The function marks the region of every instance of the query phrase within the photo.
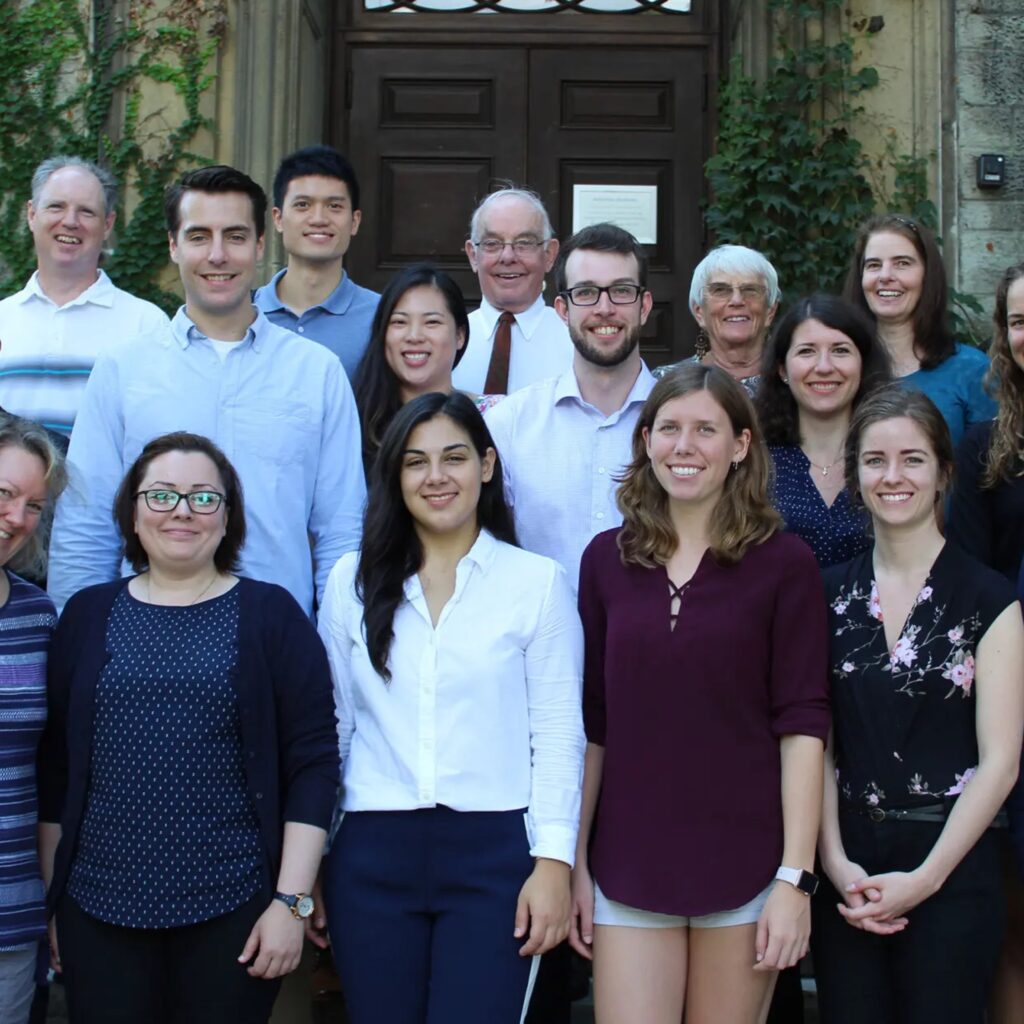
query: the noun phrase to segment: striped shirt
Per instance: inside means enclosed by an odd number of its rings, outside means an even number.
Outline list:
[[[0,609],[0,953],[29,946],[45,935],[44,891],[38,862],[36,830],[37,822],[36,749],[46,718],[46,656],[57,619],[53,604],[41,590],[5,569],[10,585],[10,597]]]

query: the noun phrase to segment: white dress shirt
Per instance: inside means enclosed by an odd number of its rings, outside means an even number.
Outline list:
[[[580,805],[584,739],[581,710],[582,628],[565,575],[556,563],[507,544],[484,531],[457,566],[455,590],[434,627],[417,574],[409,577],[393,623],[394,635],[387,664],[393,676],[389,684],[372,668],[364,637],[362,604],[353,590],[358,554],[347,553],[331,572],[319,617],[319,630],[328,650],[334,681],[343,775],[343,811],[406,810],[444,805],[459,811],[498,811],[527,807],[525,827],[532,855],[573,863]]]
[[[486,411],[485,417],[502,463],[508,495],[513,506],[518,539],[525,549],[556,559],[565,569],[575,591],[578,587],[579,566],[583,551],[597,533],[621,525],[622,519],[615,502],[616,479],[631,459],[631,439],[642,406],[656,381],[644,364],[622,408],[608,416],[582,399],[574,371],[570,369],[557,378],[539,382],[510,396]]]
[[[247,536],[241,554],[241,574],[284,586],[307,612],[313,612],[314,580],[319,594],[340,555],[358,546],[365,493],[358,418],[352,392],[339,360],[327,349],[273,324],[258,312],[243,341],[220,360],[212,342],[197,329],[181,307],[170,326],[125,345],[97,362],[88,383],[68,452],[69,486],[57,503],[50,549],[48,591],[59,608],[82,587],[116,578],[121,571],[121,540],[110,515],[114,496],[125,472],[150,440],[167,432],[185,430],[211,438],[230,459],[244,487]]]
[[[167,327],[168,316],[154,305],[116,287],[101,269],[95,282],[72,300],[58,307],[41,289],[36,271],[22,290],[0,301],[0,406],[6,411],[33,419],[49,428],[67,434],[72,430],[92,366],[100,356],[110,353],[118,344]]]
[[[574,349],[565,324],[552,307],[546,305],[540,295],[533,305],[523,312],[514,314],[515,320],[512,326],[508,384],[509,394],[537,381],[561,374],[571,365]],[[477,394],[483,393],[499,318],[502,312],[483,299],[479,308],[469,315],[470,335],[466,350],[452,376],[454,388]]]

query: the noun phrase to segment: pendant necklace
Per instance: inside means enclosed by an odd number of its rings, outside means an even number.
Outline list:
[[[811,466],[819,471],[823,477],[827,477],[831,469],[842,460],[843,456],[842,452],[831,462],[826,465],[820,465],[814,462],[810,458],[804,450],[804,453],[808,460]]]

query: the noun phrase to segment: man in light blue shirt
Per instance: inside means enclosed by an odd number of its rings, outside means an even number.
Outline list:
[[[368,341],[380,294],[355,284],[343,269],[343,259],[361,223],[359,184],[349,160],[330,147],[318,145],[299,150],[282,159],[273,183],[273,220],[288,256],[287,266],[256,292],[253,300],[272,322],[327,347],[341,360],[349,380],[353,380]]]
[[[357,547],[365,495],[358,421],[352,393],[339,361],[325,349],[271,323],[250,302],[252,281],[263,246],[266,200],[261,188],[247,176],[227,166],[191,170],[168,191],[166,206],[171,258],[178,265],[187,301],[167,328],[143,336],[95,363],[75,426],[68,455],[71,483],[57,507],[50,553],[49,591],[59,606],[83,586],[115,578],[121,569],[121,543],[111,518],[112,499],[125,471],[150,439],[173,430],[187,430],[214,439],[233,463],[244,485],[248,537],[241,556],[243,574],[283,585],[309,613],[325,585],[330,570],[343,552]]]

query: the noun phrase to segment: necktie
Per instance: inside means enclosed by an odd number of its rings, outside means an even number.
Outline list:
[[[515,319],[511,312],[505,311],[500,315],[495,333],[492,351],[484,388],[484,394],[507,394],[511,341],[511,326]]]

